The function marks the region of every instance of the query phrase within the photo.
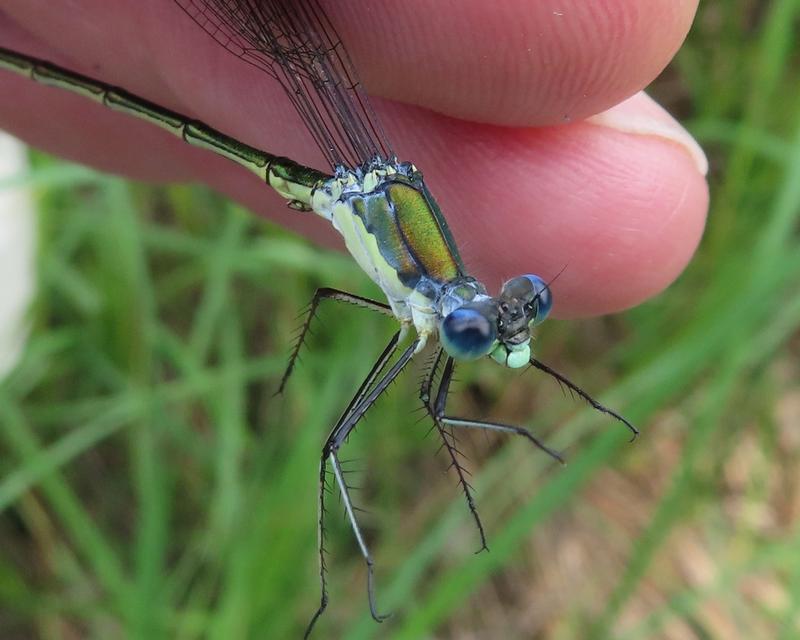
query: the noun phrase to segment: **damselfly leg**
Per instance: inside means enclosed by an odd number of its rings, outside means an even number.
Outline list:
[[[329,299],[368,309],[389,316],[393,315],[390,306],[383,303],[347,292],[331,288],[318,288],[315,293],[307,309],[306,316],[294,346],[287,366],[275,395],[280,395],[284,390],[289,378],[292,373],[301,349],[304,344],[319,305],[324,300]]]
[[[577,395],[596,410],[612,417],[626,426],[632,434],[631,441],[635,440],[640,432],[634,425],[620,414],[600,403],[586,392],[564,376],[545,364],[532,357],[530,360],[530,365],[542,371],[554,379],[569,390]]]
[[[401,354],[385,374],[384,371],[397,352],[399,342],[405,331],[401,329],[392,338],[373,366],[344,412],[331,431],[323,447],[320,464],[319,508],[318,525],[321,598],[319,607],[313,616],[308,626],[304,637],[308,638],[318,618],[324,611],[328,603],[324,541],[325,537],[324,517],[326,512],[325,501],[327,465],[330,462],[335,480],[340,492],[348,519],[367,567],[367,588],[370,611],[374,619],[381,623],[387,616],[378,613],[375,596],[373,560],[357,520],[354,508],[338,455],[341,448],[360,420],[386,389],[397,377],[414,356],[419,340],[415,339]]]
[[[538,448],[563,464],[564,460],[559,453],[548,447],[528,430],[522,427],[498,423],[465,419],[447,415],[446,410],[447,401],[455,367],[453,358],[446,355],[440,348],[431,367],[423,382],[420,393],[420,397],[439,434],[451,460],[451,466],[456,472],[471,515],[478,530],[481,545],[478,552],[488,549],[485,533],[472,493],[472,488],[467,479],[467,472],[461,464],[453,430],[457,428],[469,428],[503,432],[523,436]],[[432,394],[435,378],[443,360],[445,364],[435,394]]]
[[[445,355],[444,351],[440,348],[433,359],[429,370],[423,380],[420,392],[420,397],[439,434],[451,460],[451,467],[455,469],[472,517],[479,532],[481,546],[478,552],[488,549],[484,528],[477,510],[472,492],[472,488],[467,479],[467,472],[461,464],[453,430],[457,428],[479,429],[512,434],[524,437],[536,447],[562,464],[566,463],[561,454],[546,445],[527,429],[515,425],[456,417],[447,414],[447,401],[455,367],[453,358]],[[596,400],[564,376],[538,360],[531,358],[531,365],[551,376],[559,383],[588,403],[595,409],[620,421],[632,432],[634,439],[639,432],[629,421]],[[434,382],[443,360],[444,367],[434,396],[433,392]]]
[[[423,378],[420,390],[420,397],[425,409],[434,422],[433,428],[437,430],[442,442],[441,448],[446,450],[450,459],[450,464],[448,468],[452,468],[457,476],[471,515],[478,530],[480,541],[480,548],[475,552],[488,551],[487,541],[484,528],[478,512],[473,493],[473,489],[468,480],[469,473],[460,460],[461,455],[456,442],[455,434],[447,430],[441,421],[437,419],[436,401],[442,391],[441,382],[435,399],[431,396],[432,388],[442,362],[445,358],[445,353],[442,348],[438,348],[427,373]]]
[[[435,400],[432,406],[432,418],[442,425],[457,428],[464,428],[481,429],[519,435],[526,438],[535,446],[559,462],[563,464],[564,460],[558,452],[546,445],[528,430],[522,427],[507,424],[460,418],[446,414],[446,406],[454,370],[454,359],[448,356],[445,363]]]

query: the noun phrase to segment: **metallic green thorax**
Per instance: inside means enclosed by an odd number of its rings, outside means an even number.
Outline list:
[[[401,282],[412,289],[424,275],[436,282],[446,282],[463,275],[463,265],[452,238],[435,202],[419,180],[413,181],[399,176],[386,182],[370,193],[356,196],[351,199],[355,214],[359,216],[368,232],[376,237],[381,256],[396,271]]]
[[[310,209],[329,221],[342,236],[348,250],[363,270],[383,291],[396,317],[404,324],[413,324],[423,341],[436,334],[444,291],[466,278],[463,265],[450,233],[438,208],[424,184],[421,173],[411,164],[376,159],[363,167],[352,169],[340,167],[334,176],[312,190]]]

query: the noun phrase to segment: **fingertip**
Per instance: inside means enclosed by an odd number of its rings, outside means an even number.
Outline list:
[[[573,227],[564,226],[560,238],[571,246],[564,248],[566,271],[554,286],[554,314],[563,317],[596,315],[623,310],[637,305],[661,292],[671,284],[687,266],[700,242],[705,225],[709,199],[708,185],[703,174],[698,171],[694,157],[683,147],[663,138],[608,131],[599,135],[622,138],[617,142],[626,148],[625,158],[617,158],[616,171],[607,173],[603,182],[604,195],[599,193],[594,207],[572,219]]]

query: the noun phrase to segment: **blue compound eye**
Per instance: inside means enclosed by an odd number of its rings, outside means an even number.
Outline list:
[[[506,282],[503,286],[500,297],[507,300],[515,300],[523,304],[529,323],[537,324],[543,321],[548,315],[552,307],[552,295],[548,284],[538,276],[529,274],[516,277]]]
[[[553,302],[552,293],[547,283],[538,276],[534,275],[525,275],[523,277],[529,280],[533,286],[534,296],[532,303],[536,308],[536,312],[533,321],[536,324],[540,323],[549,315]]]
[[[457,359],[476,359],[489,353],[495,343],[497,334],[497,315],[493,304],[483,302],[481,303],[471,303],[455,309],[444,318],[440,326],[440,338],[442,345],[449,355]]]

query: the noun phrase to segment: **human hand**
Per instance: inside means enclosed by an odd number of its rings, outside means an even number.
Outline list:
[[[602,313],[631,306],[665,288],[687,264],[702,234],[708,201],[703,154],[674,120],[639,91],[657,75],[682,42],[696,7],[696,0],[623,0],[577,3],[519,0],[450,3],[415,0],[389,4],[330,0],[323,2],[338,29],[370,94],[381,96],[374,104],[400,157],[420,166],[454,233],[468,268],[494,291],[504,279],[522,273],[537,273],[547,280],[563,270],[555,286],[556,311],[562,316]],[[0,45],[34,55],[115,85],[204,122],[253,146],[323,169],[327,168],[276,82],[235,58],[207,36],[171,0],[75,0],[67,4],[39,0],[5,0],[0,17]],[[0,73],[0,126],[53,153],[136,178],[161,181],[194,180],[207,183],[252,208],[319,241],[341,247],[339,237],[316,217],[288,210],[277,196],[238,166],[184,144],[152,126],[109,111],[78,96],[40,86],[8,73]]]

